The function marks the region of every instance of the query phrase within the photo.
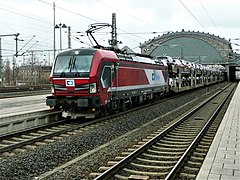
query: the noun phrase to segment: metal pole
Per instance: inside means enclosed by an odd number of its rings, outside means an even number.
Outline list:
[[[13,75],[13,80],[12,78],[13,82],[13,85],[17,85],[15,83],[15,58],[13,54],[13,71],[12,69]]]
[[[68,48],[71,49],[71,29],[69,25],[68,28]]]
[[[0,86],[3,86],[3,79],[2,76],[3,78],[2,73],[2,54],[1,41],[1,37],[0,39]]]
[[[62,34],[61,33],[62,25],[58,24],[61,26],[59,26],[60,30],[60,52],[62,49]]]
[[[31,85],[34,85],[34,72],[33,59],[33,51],[31,51],[31,77],[32,77],[31,81]]]
[[[112,13],[112,35],[111,44],[112,48],[118,48],[117,34],[116,23],[116,13]]]
[[[55,39],[55,2],[53,2],[53,19],[54,17],[53,24],[53,29],[54,39],[53,42],[54,40],[53,44],[54,54],[53,61],[54,61],[56,53]]]
[[[18,33],[13,35],[17,36],[16,37],[15,39],[16,41],[16,52],[15,56],[18,57],[18,41],[17,43],[18,39],[18,36],[21,34]]]

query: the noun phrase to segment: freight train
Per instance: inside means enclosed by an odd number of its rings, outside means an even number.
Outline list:
[[[101,116],[105,116],[112,112],[116,112],[120,110],[124,110],[129,107],[133,106],[163,97],[172,92],[184,91],[209,84],[225,80],[225,70],[222,66],[216,67],[189,64],[185,64],[180,60],[174,60],[170,57],[166,56],[161,56],[154,58],[145,57],[134,54],[130,55],[110,50],[87,48],[80,49],[73,49],[60,52],[56,58],[50,76],[52,95],[46,97],[46,104],[52,108],[62,111],[63,117],[70,117],[74,119],[78,117],[92,118]],[[178,65],[176,62],[182,62]]]

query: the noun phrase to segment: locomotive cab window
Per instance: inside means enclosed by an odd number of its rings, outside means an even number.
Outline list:
[[[66,55],[62,56],[58,56],[55,63],[55,67],[53,73],[54,75],[62,77],[63,76],[70,77],[83,76],[89,76],[90,71],[93,57],[93,55],[77,55],[75,56]]]

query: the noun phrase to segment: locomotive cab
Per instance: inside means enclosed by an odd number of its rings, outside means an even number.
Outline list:
[[[62,110],[64,117],[70,116],[71,118],[75,118],[83,116],[86,117],[94,117],[98,112],[97,108],[101,106],[101,101],[99,96],[97,94],[97,89],[98,89],[96,80],[91,75],[92,61],[93,61],[96,50],[90,49],[82,49],[80,50],[70,50],[59,53],[54,63],[50,77],[51,85],[52,96],[48,96],[46,102],[47,105],[57,110]],[[79,111],[81,113],[75,113]]]

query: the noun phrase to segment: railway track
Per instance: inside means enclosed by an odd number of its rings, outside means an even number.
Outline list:
[[[0,136],[0,155],[5,156],[12,156],[19,152],[23,152],[27,149],[35,148],[37,144],[38,145],[42,145],[53,142],[77,133],[82,131],[82,129],[87,128],[91,128],[91,126],[98,125],[99,123],[103,123],[109,120],[113,121],[119,118],[123,118],[133,113],[138,114],[139,111],[148,111],[148,108],[152,108],[152,106],[156,106],[160,103],[166,101],[170,101],[175,98],[186,95],[188,93],[182,93],[169,98],[168,98],[138,107],[133,108],[116,114],[111,115],[106,117],[84,122],[85,121],[71,121],[68,119],[63,120],[48,124],[36,127],[31,128],[26,130],[22,130],[18,132],[14,132],[9,134],[3,135]]]
[[[188,179],[195,178],[199,170],[220,122],[215,122],[214,120],[227,100],[235,88],[235,84],[230,85],[230,86],[215,94],[210,98],[205,101],[182,117],[173,124],[164,130],[160,129],[138,143],[131,148],[124,152],[113,160],[108,162],[106,166],[100,167],[98,172],[92,173],[90,175],[91,177],[95,177],[96,180],[101,179],[149,179]]]
[[[45,85],[41,86],[25,86],[7,87],[0,87],[0,99],[7,98],[17,97],[28,96],[35,95],[46,94],[50,94],[50,85]]]
[[[0,156],[0,176],[12,179],[16,177],[23,179],[38,177],[44,177],[47,175],[46,179],[54,173],[55,179],[60,179],[64,176],[68,179],[74,179],[77,177],[81,177],[81,179],[88,179],[90,173],[95,171],[108,160],[109,160],[116,156],[120,149],[125,149],[132,146],[133,143],[136,143],[136,139],[141,139],[152,132],[160,127],[164,126],[180,115],[185,112],[184,108],[188,109],[194,106],[198,102],[202,101],[215,92],[226,85],[226,83],[220,85],[222,86],[216,85],[213,88],[205,87],[199,91],[178,97],[175,97],[158,102],[145,107],[143,106],[139,107],[139,110],[136,109],[131,112],[125,111],[115,116],[109,116],[94,123],[90,122],[90,124],[77,130],[75,135],[65,133],[62,140],[56,140],[51,144],[52,138],[49,137],[50,141],[43,139],[35,149],[36,143],[26,145],[30,148],[34,148],[23,153],[17,153],[11,157]],[[76,164],[76,160],[80,160],[77,163],[80,164],[79,168],[73,167],[72,172],[65,169],[63,174],[61,170],[59,170],[59,177],[57,170],[63,168],[57,166],[61,165],[68,164],[68,169]],[[5,154],[15,152],[15,150],[10,150],[12,151],[4,152]],[[70,163],[73,159],[75,161],[74,165]],[[75,170],[79,175],[74,174]],[[153,128],[149,127],[154,124]],[[88,158],[80,159],[83,157],[87,157]],[[140,129],[144,127],[144,131]],[[67,138],[63,138],[66,134]],[[18,149],[24,149],[25,147]],[[20,137],[20,135],[15,136]]]
[[[42,141],[45,139],[59,135],[61,133],[67,132],[71,125],[70,123],[67,123],[67,120],[62,120],[60,121],[51,123],[40,126],[35,127],[20,131],[1,135],[0,138],[0,153],[4,156],[10,156],[14,155],[14,152],[21,152],[26,151],[23,149],[33,148],[36,146],[28,146],[31,144]],[[21,147],[26,147],[24,148]]]

